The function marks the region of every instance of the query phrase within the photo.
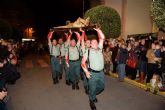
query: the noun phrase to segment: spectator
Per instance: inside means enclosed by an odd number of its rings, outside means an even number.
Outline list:
[[[111,48],[112,56],[111,57],[113,65],[113,71],[111,72],[116,73],[117,64],[117,60],[116,59],[119,47],[118,42],[115,42],[113,47]]]
[[[146,43],[145,39],[141,39],[139,49],[139,80],[136,82],[144,83],[145,77],[147,70],[147,58],[146,57],[147,49],[145,45],[146,45]]]
[[[165,43],[162,47],[161,58],[162,58],[160,72],[161,72],[162,80],[162,85],[163,85],[160,89],[160,91],[165,91]]]
[[[138,60],[137,56],[135,52],[135,46],[133,44],[129,43],[128,42],[128,46],[130,49],[128,52],[128,59],[129,59],[134,62],[135,62],[134,65],[135,63],[135,67],[133,64],[129,65],[127,63],[126,68],[126,75],[133,80],[137,79],[136,78],[137,70],[137,64]]]
[[[6,103],[5,104],[4,99],[7,95],[7,90],[4,83],[2,82],[0,82],[0,110],[7,110]]]
[[[150,83],[147,84],[147,90],[145,91],[150,91],[150,87],[152,90],[153,94],[156,94],[158,91],[160,87],[161,89],[162,85],[162,84],[160,76],[158,74],[154,74],[151,80],[150,79]]]
[[[117,63],[118,63],[117,67],[118,77],[120,82],[123,82],[124,81],[125,73],[125,67],[128,56],[128,52],[127,47],[125,43],[122,43],[119,49],[117,57]]]
[[[108,47],[103,51],[104,59],[104,70],[105,74],[107,74],[108,75],[110,71],[111,57],[111,52],[109,48]]]
[[[147,52],[146,57],[148,58],[147,69],[147,76],[146,83],[149,83],[154,73],[157,73],[158,67],[158,65],[156,63],[157,61],[160,62],[160,58],[156,57],[154,52],[155,48],[155,43],[153,43],[152,42],[151,47]]]

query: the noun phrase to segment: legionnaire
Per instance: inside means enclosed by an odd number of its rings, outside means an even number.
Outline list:
[[[100,94],[104,89],[104,71],[103,73],[104,65],[104,60],[102,51],[103,47],[103,42],[105,37],[104,36],[103,32],[98,28],[94,30],[98,31],[97,32],[99,39],[99,44],[96,39],[92,39],[91,42],[91,48],[86,51],[85,55],[83,57],[81,65],[83,69],[85,72],[86,76],[88,79],[89,95],[88,93],[89,98],[90,106],[92,110],[96,110],[95,102],[97,102],[97,100],[96,95]],[[88,68],[86,65],[86,61],[88,61]]]
[[[59,79],[62,79],[62,75],[63,75],[65,68],[64,70],[65,64],[65,58],[66,46],[65,48],[66,44],[63,42],[63,38],[61,38],[63,37],[59,38],[58,43],[60,54],[60,74]]]
[[[59,82],[60,68],[60,55],[59,46],[57,44],[57,40],[54,38],[52,38],[53,32],[54,31],[50,31],[48,35],[48,43],[50,55],[50,60],[52,72],[53,83],[55,84]]]
[[[65,70],[64,68],[65,72],[65,78],[66,84],[70,86],[71,84],[69,72],[68,59],[67,57],[66,59],[67,55],[66,57],[66,51],[68,50],[70,41],[70,38],[72,34],[71,30],[69,36],[68,33],[65,33],[66,40],[65,45],[65,64],[64,66]]]
[[[67,50],[66,49],[66,54],[65,56],[66,60],[67,68],[69,68],[69,77],[72,84],[72,89],[79,89],[79,85],[78,85],[80,78],[80,62],[79,58],[80,42],[80,34],[77,32],[73,32],[71,38],[72,36],[71,42],[70,40],[70,44]],[[74,34],[78,40],[76,44],[76,42],[75,38],[74,40],[73,37],[74,39]]]
[[[82,42],[84,43],[84,41],[82,41],[84,39],[85,32],[81,30],[82,34],[81,35],[81,40],[80,53],[80,62],[81,62],[85,49],[86,48],[82,48]],[[82,81],[84,81],[84,72],[81,66],[80,67],[80,76]]]
[[[87,38],[84,31],[82,31],[81,44],[82,58],[83,56],[90,47],[90,40],[88,39]],[[88,84],[87,80],[88,80],[86,76],[82,67],[81,66],[83,73],[82,71],[83,78],[83,82],[86,95],[87,93],[88,95]]]

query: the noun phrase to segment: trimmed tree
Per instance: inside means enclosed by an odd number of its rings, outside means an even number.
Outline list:
[[[151,7],[151,16],[156,25],[159,29],[163,29],[165,32],[165,0],[152,0]]]
[[[94,7],[86,11],[84,16],[85,20],[87,17],[90,17],[90,22],[93,24],[98,24],[100,25],[102,30],[106,37],[107,38],[116,38],[120,36],[121,32],[121,20],[119,15],[117,11],[114,9],[113,8],[101,5]]]

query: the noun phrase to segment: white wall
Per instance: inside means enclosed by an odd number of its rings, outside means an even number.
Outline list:
[[[121,36],[122,34],[125,39],[127,36],[128,35],[133,34],[150,33],[152,29],[152,21],[150,17],[150,4],[151,0],[104,0],[104,4],[105,6],[109,6],[115,9],[116,9],[120,16],[122,21],[121,22],[122,25]]]
[[[113,8],[118,12],[121,17],[122,13],[122,0],[105,0],[104,2],[105,6],[109,6]]]
[[[126,19],[125,30],[125,36],[128,35],[133,34],[150,33],[152,29],[151,26],[152,28],[152,21],[150,17],[150,1],[152,0],[127,0],[126,15],[125,14]]]

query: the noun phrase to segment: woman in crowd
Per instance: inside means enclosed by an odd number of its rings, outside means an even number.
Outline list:
[[[118,62],[117,68],[118,78],[120,82],[123,82],[124,81],[125,73],[126,75],[125,68],[128,56],[127,44],[125,43],[121,43],[119,47],[119,50],[117,56],[117,64]]]

